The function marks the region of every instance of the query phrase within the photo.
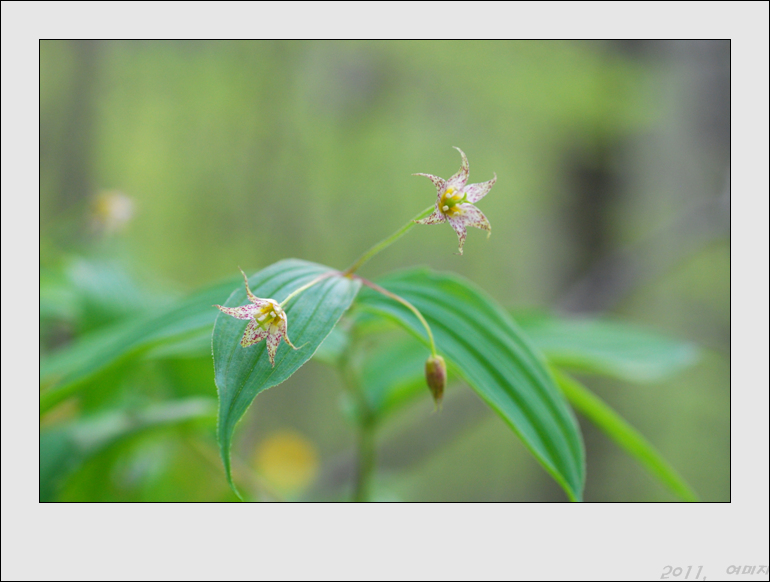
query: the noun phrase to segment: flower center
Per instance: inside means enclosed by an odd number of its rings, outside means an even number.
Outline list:
[[[256,320],[262,328],[267,329],[276,319],[280,318],[282,311],[278,305],[273,303],[269,303],[261,308],[255,317]]]
[[[440,208],[443,213],[450,215],[463,212],[458,205],[466,201],[466,195],[458,192],[453,188],[449,187],[442,195],[440,204]]]

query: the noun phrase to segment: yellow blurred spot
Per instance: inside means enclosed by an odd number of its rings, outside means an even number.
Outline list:
[[[117,232],[123,229],[133,216],[134,212],[134,204],[132,199],[123,193],[116,190],[99,192],[92,201],[91,206],[91,213],[92,225],[95,230],[109,234]]]
[[[314,445],[300,434],[293,431],[284,430],[275,432],[260,444],[255,455],[255,464],[261,475],[275,487],[288,494],[299,492],[310,484],[318,473],[318,455]]]

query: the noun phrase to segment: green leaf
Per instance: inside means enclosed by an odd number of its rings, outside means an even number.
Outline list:
[[[544,354],[551,363],[567,369],[604,375],[631,382],[646,382],[660,380],[694,363],[698,358],[698,349],[692,344],[671,339],[627,323],[598,319],[569,319],[550,316],[520,316],[517,321],[535,346]]]
[[[230,447],[235,426],[259,392],[281,383],[288,378],[312,356],[354,300],[360,286],[360,281],[334,275],[307,289],[289,304],[286,310],[289,336],[299,349],[295,351],[282,342],[275,356],[275,368],[270,365],[264,341],[245,349],[239,344],[247,323],[224,314],[219,315],[214,326],[212,341],[216,383],[219,395],[218,435],[221,453],[228,481],[236,492],[230,469]],[[248,280],[251,290],[257,297],[270,298],[280,302],[293,291],[322,274],[333,271],[328,267],[294,259],[279,262],[259,272]],[[224,306],[237,306],[249,303],[242,285],[230,295]]]
[[[466,280],[451,274],[440,274],[424,269],[397,272],[378,281],[380,285],[410,302],[421,312],[432,328],[438,351],[450,361],[482,399],[507,422],[542,465],[565,490],[570,499],[581,499],[585,478],[584,453],[581,435],[576,420],[564,398],[557,388],[546,366],[509,315],[488,296]],[[360,305],[394,319],[427,344],[425,332],[416,317],[402,305],[369,289],[360,294]]]
[[[337,365],[345,351],[349,348],[350,338],[347,331],[341,329],[341,325],[337,325],[321,344],[313,356],[314,359],[333,366]]]
[[[410,337],[396,342],[390,342],[367,357],[361,369],[360,380],[366,402],[372,417],[380,421],[421,394],[428,398],[430,394],[425,377],[425,363],[430,354],[430,350],[414,339]]]
[[[698,497],[687,483],[661,455],[650,442],[604,402],[576,380],[556,370],[552,371],[563,392],[576,409],[589,419],[621,447],[640,462],[652,475],[658,479],[676,495],[684,501],[699,501]]]
[[[642,330],[633,324],[599,319],[568,319],[540,313],[514,314],[515,319],[530,340],[546,357],[549,364],[607,375],[625,380],[644,381],[662,378],[683,368],[697,359],[698,351],[695,346]],[[424,377],[424,363],[429,353],[427,349],[412,338],[390,342],[368,354],[361,370],[361,381],[371,412],[380,419],[394,412],[420,394],[428,395]],[[374,314],[360,311],[355,315],[356,329],[370,333],[386,331],[380,323],[386,320]]]
[[[53,321],[65,321],[78,332],[82,332],[102,327],[107,324],[139,314],[158,304],[161,298],[147,292],[140,288],[124,269],[118,263],[111,261],[95,261],[77,257],[70,257],[54,268],[40,268],[40,314],[41,324],[45,325]]]
[[[78,469],[89,458],[124,438],[152,428],[180,424],[201,419],[209,418],[213,421],[216,409],[214,399],[200,398],[191,398],[151,406],[140,410],[133,409],[113,410],[55,427],[42,430],[40,434],[40,501],[53,501],[60,487],[68,476]]]
[[[40,374],[41,389],[40,398],[40,412],[45,412],[64,399],[74,394],[98,374],[117,364],[122,363],[143,354],[151,348],[167,343],[179,342],[202,332],[208,333],[219,312],[211,306],[219,301],[231,291],[235,283],[235,279],[197,292],[173,306],[160,310],[135,322],[113,326],[87,335],[70,346],[41,361]]]

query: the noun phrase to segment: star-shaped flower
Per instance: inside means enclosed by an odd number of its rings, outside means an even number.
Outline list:
[[[251,304],[233,308],[214,305],[221,311],[226,314],[242,320],[251,320],[247,326],[240,345],[245,348],[257,343],[267,337],[267,350],[271,364],[274,368],[274,359],[276,351],[282,339],[295,350],[299,349],[292,344],[287,334],[288,327],[286,314],[277,302],[272,299],[262,299],[253,295],[249,287],[246,275],[241,269],[244,278],[247,294]]]
[[[466,227],[472,226],[487,231],[489,236],[491,232],[491,227],[485,215],[473,205],[484,197],[496,182],[496,173],[492,180],[482,183],[466,185],[469,174],[469,166],[467,158],[463,151],[456,147],[462,158],[462,165],[460,170],[453,176],[447,180],[429,174],[419,173],[414,175],[424,176],[430,179],[437,189],[437,201],[434,213],[423,219],[414,222],[421,224],[435,224],[448,221],[459,237],[459,254],[463,255],[463,247],[466,236]]]

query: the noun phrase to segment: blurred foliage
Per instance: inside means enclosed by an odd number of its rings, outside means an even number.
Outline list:
[[[512,308],[523,327],[552,361],[587,375],[582,380],[652,442],[706,501],[729,501],[729,237],[718,213],[708,214],[726,187],[730,158],[723,126],[730,110],[718,84],[730,46],[719,42],[650,43],[550,42],[232,42],[42,41],[40,47],[40,196],[41,498],[65,500],[233,500],[217,457],[214,420],[141,425],[142,414],[216,395],[209,337],[216,309],[238,285],[237,266],[250,273],[291,256],[341,268],[432,201],[433,187],[412,175],[413,171],[449,175],[456,170],[455,144],[467,153],[478,182],[498,174],[498,184],[480,206],[494,226],[491,239],[470,231],[464,258],[453,255],[457,237],[448,227],[420,227],[371,262],[362,274],[369,278],[415,263],[460,273]],[[485,412],[454,375],[442,413],[431,415],[429,392],[396,368],[418,357],[409,340],[391,329],[379,340],[358,337],[368,398],[393,412],[377,434],[383,457],[376,498],[415,500],[560,500],[565,498],[498,418]],[[262,393],[236,433],[234,472],[254,498],[344,498],[349,491],[352,433],[338,376],[322,362],[336,362],[351,339],[344,319],[314,359],[278,389]],[[588,462],[587,500],[672,500],[671,495],[581,417]],[[297,467],[272,470],[259,451],[287,430],[305,442],[306,478]],[[611,320],[574,321],[555,331],[554,307],[580,312],[590,305],[566,301],[586,276],[592,311],[612,311]],[[619,354],[621,322],[639,322],[638,343]],[[593,270],[621,252],[623,270]],[[593,350],[575,365],[574,341]],[[691,345],[706,346],[705,356],[695,364]],[[686,342],[655,343],[650,332]]]

